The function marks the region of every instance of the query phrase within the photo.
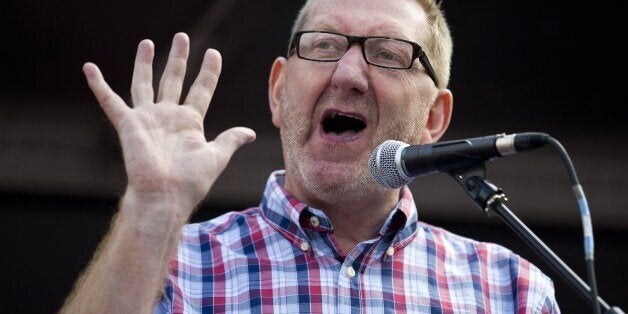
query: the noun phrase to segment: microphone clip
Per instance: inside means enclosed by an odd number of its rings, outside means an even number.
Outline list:
[[[490,217],[494,216],[493,208],[498,204],[503,204],[508,200],[502,190],[487,180],[486,179],[486,162],[480,162],[472,166],[446,173],[461,185],[467,194],[475,203],[483,211]]]

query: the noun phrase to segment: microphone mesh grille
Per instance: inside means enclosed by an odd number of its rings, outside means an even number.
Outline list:
[[[412,181],[405,178],[400,172],[399,168],[397,167],[396,156],[399,151],[400,154],[402,150],[409,145],[400,141],[388,140],[379,145],[372,154],[369,160],[369,170],[374,179],[381,185],[387,188],[396,189],[408,184]]]

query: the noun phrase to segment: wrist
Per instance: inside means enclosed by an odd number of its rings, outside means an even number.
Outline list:
[[[120,206],[120,214],[124,220],[134,226],[141,231],[155,231],[178,230],[188,221],[195,206],[191,202],[187,202],[179,197],[166,193],[139,193],[129,187],[122,198]]]

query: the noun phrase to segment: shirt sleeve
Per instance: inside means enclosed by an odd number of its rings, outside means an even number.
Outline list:
[[[553,283],[552,283],[550,279],[550,284],[548,285],[546,290],[545,293],[545,297],[543,302],[541,305],[540,313],[554,314],[558,314],[561,313],[561,312],[555,297],[555,291]]]
[[[518,291],[519,305],[517,313],[532,313],[553,314],[557,314],[561,313],[559,306],[555,297],[555,289],[552,279],[543,273],[535,266],[524,260],[522,267],[528,267],[529,271],[528,276],[519,277],[519,288],[523,290]]]
[[[153,307],[153,313],[158,314],[173,313],[173,291],[174,291],[172,283],[170,279],[165,279],[165,286],[162,293],[161,298],[157,300],[157,303]]]

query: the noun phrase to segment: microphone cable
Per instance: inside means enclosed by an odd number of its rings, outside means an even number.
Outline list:
[[[600,305],[598,299],[598,295],[596,283],[594,264],[594,244],[592,223],[588,203],[582,187],[578,180],[575,168],[567,152],[559,141],[550,136],[548,139],[548,143],[552,145],[558,152],[567,170],[571,184],[577,200],[580,211],[582,221],[584,240],[585,264],[590,287],[590,292],[594,303],[593,308],[595,314],[600,314]]]

